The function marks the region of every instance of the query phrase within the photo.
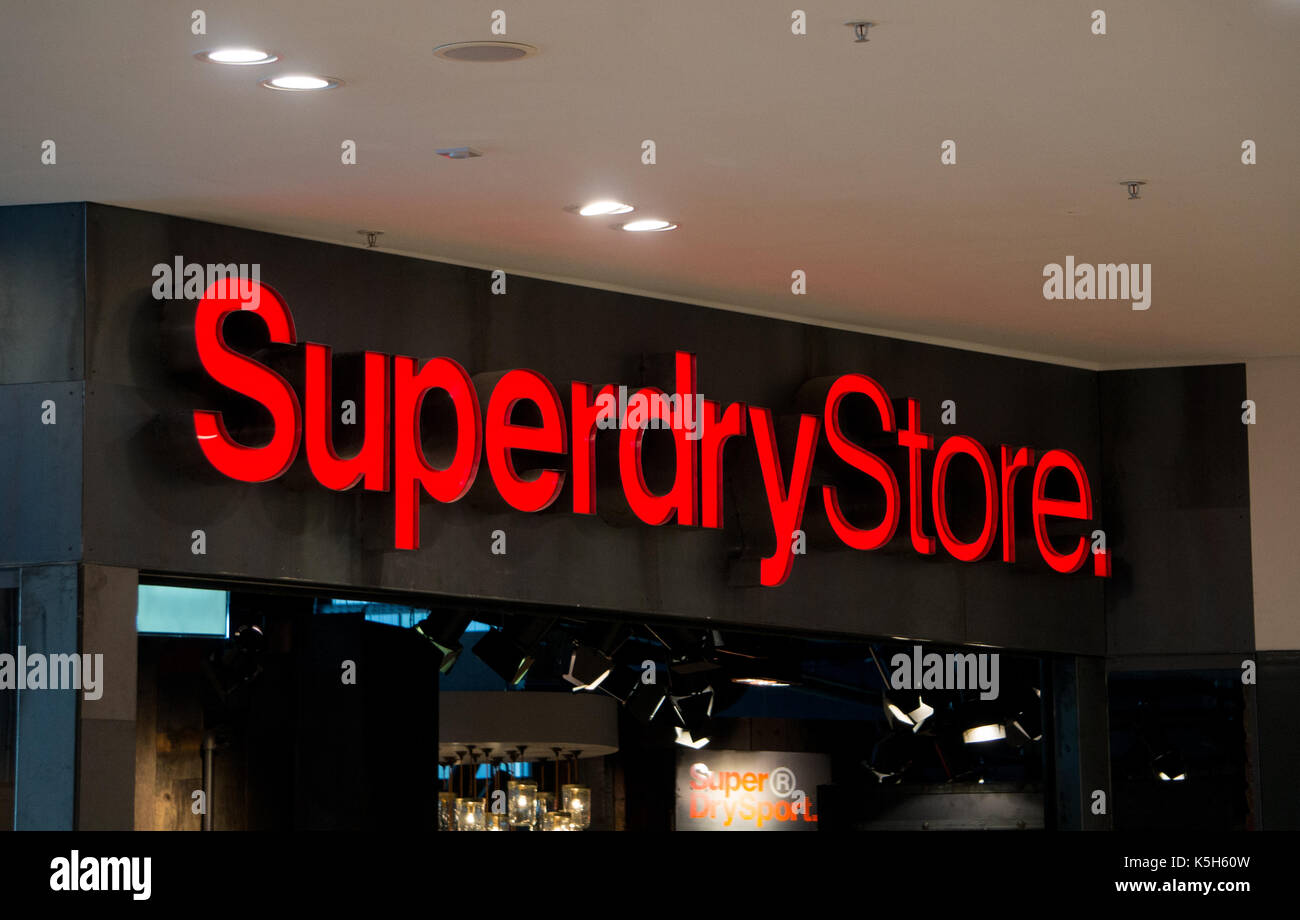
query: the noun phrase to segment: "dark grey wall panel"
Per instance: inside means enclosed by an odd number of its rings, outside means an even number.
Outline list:
[[[1296,785],[1296,768],[1300,761],[1300,731],[1296,731],[1296,714],[1300,709],[1300,651],[1259,651],[1257,655],[1258,666],[1257,703],[1260,765],[1259,763],[1262,822],[1264,830],[1300,830],[1300,797]]]
[[[81,552],[82,496],[81,482],[84,384],[80,382],[58,382],[0,386],[0,494],[0,565],[77,560]],[[53,401],[53,424],[43,424],[45,401]]]
[[[0,207],[0,384],[75,380],[84,377],[83,315],[84,279],[84,204],[76,204]]]
[[[729,557],[745,543],[751,552],[772,540],[770,532],[614,525],[573,515],[567,485],[552,513],[487,513],[470,502],[422,506],[422,549],[411,553],[392,550],[392,494],[331,493],[313,483],[296,491],[287,479],[263,485],[238,485],[205,468],[190,435],[178,450],[156,439],[157,419],[210,406],[211,400],[168,371],[159,340],[160,304],[150,296],[152,265],[180,255],[190,262],[259,262],[262,280],[285,296],[301,339],[328,343],[338,352],[365,349],[458,360],[473,374],[525,366],[543,373],[566,395],[570,381],[639,384],[643,357],[690,349],[699,356],[699,388],[710,399],[766,406],[779,414],[794,412],[798,388],[812,378],[855,371],[873,375],[895,397],[919,400],[925,429],[941,439],[957,432],[975,436],[996,456],[998,443],[1070,449],[1084,461],[1100,503],[1096,375],[1092,372],[839,331],[523,278],[509,278],[509,295],[491,297],[487,272],[127,210],[89,206],[86,559],[165,572],[300,580],[305,582],[583,606],[793,629],[924,638],[1098,654],[1104,649],[1101,578],[1049,574],[1032,550],[1014,567],[993,558],[974,566],[893,549],[875,553],[811,549],[782,588],[729,587]],[[749,437],[728,448],[727,462],[742,479],[754,447]],[[945,398],[958,401],[958,425],[940,426],[939,405]],[[509,554],[490,554],[491,531],[507,531]],[[190,533],[205,530],[208,554],[192,556]],[[809,521],[822,512],[815,484],[809,499]],[[792,444],[781,444],[787,468]]]
[[[19,689],[14,829],[19,830],[72,830],[75,818],[78,690],[73,688],[47,689]],[[78,653],[78,567],[74,564],[26,567],[21,574],[18,643],[32,653],[65,655]]]
[[[1117,655],[1249,652],[1254,647],[1247,435],[1239,407],[1245,396],[1245,370],[1242,364],[1101,373],[1100,378],[1107,534],[1117,556],[1106,596],[1109,654]]]

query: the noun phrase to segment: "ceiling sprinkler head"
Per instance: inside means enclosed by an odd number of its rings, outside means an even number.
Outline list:
[[[1127,185],[1130,200],[1137,200],[1141,198],[1139,193],[1141,186],[1147,184],[1145,180],[1121,180],[1121,184]]]
[[[357,233],[365,236],[366,240],[365,244],[366,248],[376,248],[379,236],[383,236],[383,231],[363,230],[358,230]]]
[[[876,24],[870,21],[860,20],[856,21],[849,21],[844,24],[853,28],[855,36],[854,43],[864,43],[869,41],[867,34],[868,28]]]

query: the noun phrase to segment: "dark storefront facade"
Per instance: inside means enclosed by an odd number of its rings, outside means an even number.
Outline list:
[[[1284,777],[1295,741],[1285,715],[1295,703],[1295,653],[1256,651],[1252,589],[1250,467],[1243,364],[1100,372],[756,317],[86,203],[0,209],[0,418],[5,434],[0,584],[11,647],[104,654],[103,695],[24,690],[6,714],[15,828],[197,827],[185,807],[207,745],[221,745],[213,805],[222,827],[435,826],[436,798],[412,796],[396,777],[446,791],[466,777],[438,744],[439,699],[496,687],[471,681],[469,653],[443,678],[422,634],[349,613],[343,601],[416,611],[434,625],[465,617],[514,642],[529,634],[561,670],[574,638],[617,633],[629,669],[648,661],[684,688],[679,709],[690,709],[700,673],[763,659],[802,671],[793,689],[708,692],[718,720],[711,750],[750,753],[716,775],[775,774],[783,751],[816,777],[818,820],[824,827],[1015,826],[1067,829],[1296,827],[1297,796]],[[194,412],[219,412],[234,442],[272,444],[271,414],[213,381],[196,351],[196,298],[156,296],[157,270],[179,264],[252,265],[292,318],[293,346],[245,310],[224,319],[225,341],[293,385],[304,432],[283,475],[248,483],[220,474],[201,449]],[[1033,690],[1043,725],[1024,745],[959,766],[934,737],[883,782],[884,666],[911,648],[1001,656],[1007,691]],[[581,778],[597,798],[598,827],[679,828],[692,762],[664,733],[668,711],[645,723],[629,718],[610,678],[611,754],[534,753],[527,771],[545,788]],[[616,429],[581,438],[575,396],[607,387],[702,393],[710,423],[745,422],[726,442],[648,431],[631,468]],[[136,635],[140,584],[230,591],[231,635],[187,644]],[[332,348],[329,437],[347,458],[367,431],[394,439],[369,480],[336,492],[309,465],[314,390],[305,342]],[[243,668],[233,633],[241,620],[260,625],[258,683],[232,682],[204,704],[204,662]],[[444,388],[413,396],[424,361],[441,355],[460,365],[477,395],[477,418],[460,417]],[[490,456],[507,423],[563,432],[543,449]],[[555,391],[556,418],[523,395],[492,426],[495,387],[520,368],[520,394]],[[527,689],[581,697],[538,665]],[[404,489],[412,470],[445,488],[444,501]],[[1092,507],[1071,517],[1063,510],[1084,500],[1065,458],[1078,461]],[[363,352],[388,375],[367,399]],[[238,737],[206,740],[217,708]],[[478,425],[481,444],[458,456],[456,435]],[[428,471],[402,449],[420,437]],[[356,683],[340,682],[340,662],[354,663]],[[993,489],[981,477],[978,449],[986,451]],[[339,407],[351,400],[356,424],[340,423]],[[543,510],[517,507],[549,490]],[[514,507],[497,484],[517,480]],[[469,787],[487,796],[474,761]],[[895,514],[896,531],[866,533]],[[947,487],[932,489],[940,456]]]

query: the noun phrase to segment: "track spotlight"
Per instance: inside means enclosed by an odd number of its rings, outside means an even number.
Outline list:
[[[991,701],[973,701],[962,708],[960,712],[963,741],[967,744],[981,743],[1002,740],[1008,736],[1001,713]]]
[[[913,736],[910,732],[901,731],[891,733],[882,738],[873,748],[870,760],[865,764],[881,783],[887,782],[896,783],[901,782],[905,771],[912,762],[914,746]]]
[[[675,727],[675,740],[677,744],[696,750],[700,749],[707,745],[711,739],[707,736],[696,738],[688,731],[680,727]]]
[[[963,731],[963,741],[968,744],[985,742],[1006,739],[1006,729],[1001,723],[985,723],[987,724],[976,725]]]
[[[218,650],[211,652],[205,660],[204,669],[223,702],[241,688],[257,679],[263,673],[262,660],[267,644],[266,637],[259,625],[245,624],[236,629],[231,638]]]
[[[1180,754],[1172,749],[1154,757],[1151,763],[1153,773],[1157,779],[1164,782],[1175,781],[1185,781],[1187,777],[1185,764]]]
[[[490,630],[481,637],[473,648],[473,653],[510,686],[518,684],[527,674],[535,660],[535,655],[500,630]]]
[[[914,733],[918,731],[923,723],[934,713],[934,708],[923,701],[918,691],[893,691],[883,699],[883,705],[891,726],[910,727]]]
[[[575,643],[571,651],[567,673],[563,675],[563,679],[574,686],[575,690],[593,690],[600,686],[610,674],[614,666],[613,659],[591,646]]]
[[[1021,747],[1030,742],[1039,742],[1042,738],[1041,697],[1038,689],[1032,688],[1015,697],[1011,714],[1005,719],[1006,739],[1012,746]]]
[[[627,709],[632,715],[645,724],[649,724],[661,710],[667,698],[667,692],[656,684],[638,684],[632,693],[627,703]]]
[[[511,687],[522,681],[534,664],[541,639],[554,623],[552,619],[545,621],[528,620],[522,628],[516,620],[513,626],[509,623],[501,629],[488,630],[473,646],[472,652]]]
[[[780,661],[775,661],[768,659],[750,659],[734,658],[725,664],[726,672],[732,683],[746,686],[761,687],[786,687],[798,685],[801,681],[801,676],[797,668]]]
[[[416,631],[432,644],[441,656],[439,672],[445,675],[451,671],[463,650],[460,640],[472,620],[472,615],[465,613],[446,615],[430,615],[414,627]]]
[[[713,709],[714,693],[712,685],[699,692],[688,696],[671,698],[678,724],[675,728],[675,742],[684,746],[698,749],[708,744],[710,740],[710,726]]]
[[[620,666],[616,664],[608,678],[600,686],[600,690],[618,700],[623,704],[628,712],[644,724],[649,724],[663,709],[663,705],[667,699],[667,691],[657,683],[645,683],[646,672],[639,668]]]
[[[562,677],[577,690],[594,690],[610,675],[614,667],[613,655],[631,633],[626,626],[616,624],[604,628],[599,636],[590,644],[576,640],[570,654],[568,672]]]

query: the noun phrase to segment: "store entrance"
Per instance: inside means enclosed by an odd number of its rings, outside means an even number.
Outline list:
[[[975,649],[946,649],[895,639],[882,642],[715,628],[706,624],[647,622],[608,613],[404,598],[339,597],[233,585],[145,585],[140,589],[136,823],[158,829],[723,830],[790,831],[909,828],[1042,828],[1050,785],[1050,677],[1037,658]]]

